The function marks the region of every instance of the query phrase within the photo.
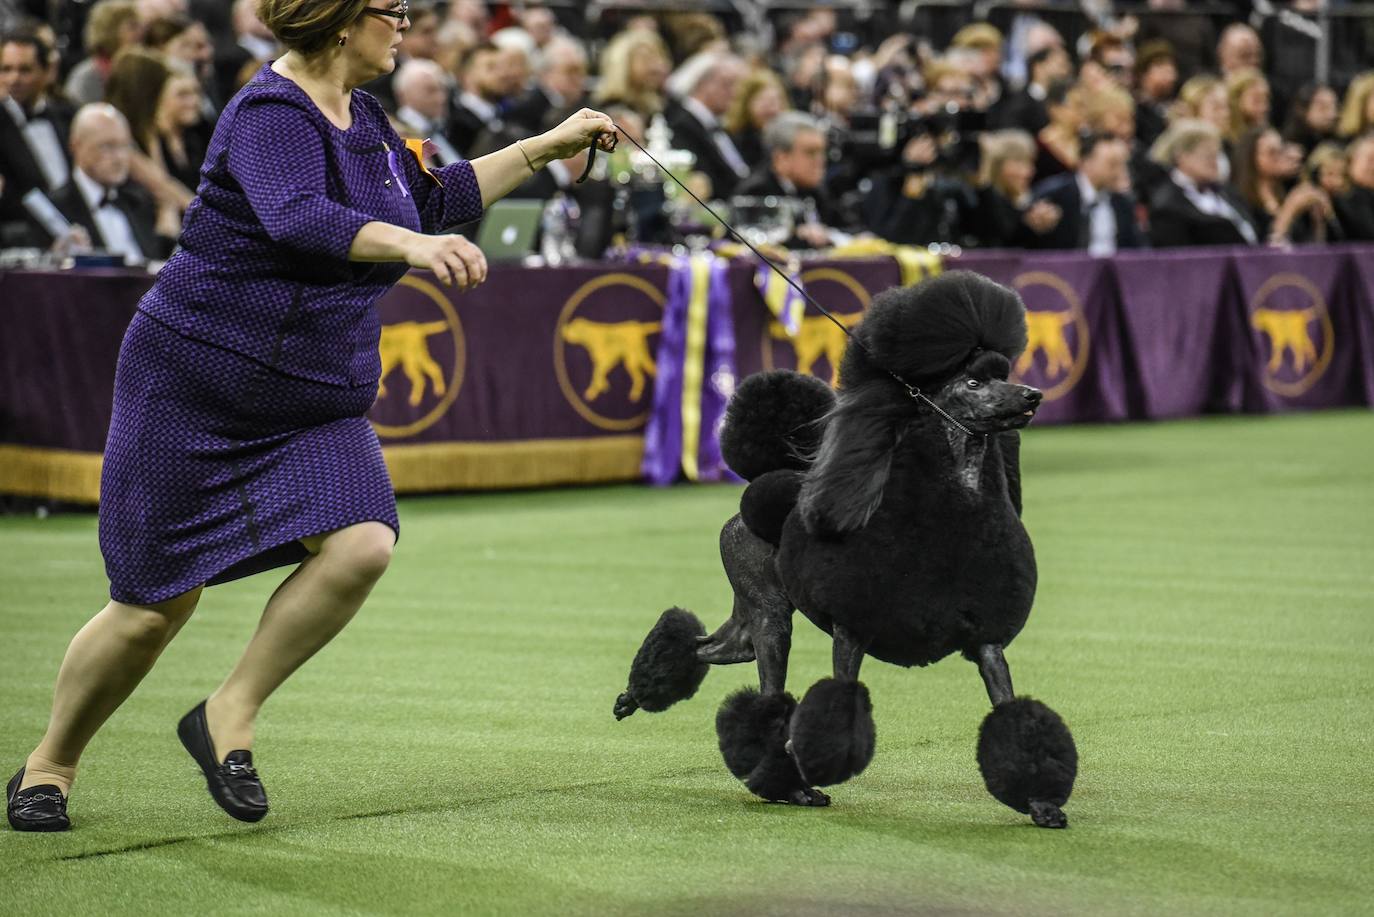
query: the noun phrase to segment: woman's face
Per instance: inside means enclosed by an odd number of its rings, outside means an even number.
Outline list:
[[[1348,165],[1348,174],[1350,181],[1366,188],[1374,188],[1374,140],[1366,139],[1358,143],[1352,152]]]
[[[641,45],[633,49],[629,61],[629,78],[632,85],[656,92],[660,92],[669,73],[668,63],[656,49],[648,45]]]
[[[408,12],[408,2],[404,0],[370,0],[366,11],[350,29],[344,50],[357,77],[362,77],[361,83],[394,71],[399,45],[410,24],[408,17],[398,18],[394,15],[382,15]]]
[[[167,80],[160,98],[157,117],[158,124],[165,130],[178,131],[196,124],[201,118],[201,90],[195,78],[188,74],[175,74]]]
[[[1034,162],[1028,158],[1017,156],[1010,156],[1002,161],[997,179],[997,183],[1004,189],[1011,192],[1013,196],[1021,196],[1029,190],[1034,176]]]
[[[1284,177],[1288,164],[1284,152],[1283,143],[1278,133],[1272,130],[1266,130],[1257,140],[1254,153],[1256,170],[1262,179],[1279,179]]]
[[[1307,108],[1305,120],[1308,127],[1319,134],[1328,134],[1334,129],[1338,117],[1337,98],[1335,93],[1331,88],[1323,87],[1315,92]]]
[[[1069,132],[1077,132],[1082,125],[1083,117],[1078,100],[1071,94],[1062,104],[1049,106],[1048,112],[1051,122],[1058,127]]]
[[[168,42],[163,50],[170,59],[184,63],[198,74],[208,73],[209,67],[213,60],[214,50],[206,28],[200,23],[196,22]]]
[[[1260,80],[1247,87],[1239,96],[1238,105],[1241,114],[1247,123],[1254,125],[1262,124],[1268,121],[1270,105],[1270,91],[1267,82]]]
[[[1230,114],[1226,91],[1223,86],[1219,85],[1202,97],[1198,106],[1198,117],[1210,123],[1219,130],[1224,132],[1229,129],[1229,122]]]
[[[748,110],[749,121],[754,128],[761,130],[782,112],[784,101],[782,92],[778,87],[768,84],[759,89],[749,101]]]

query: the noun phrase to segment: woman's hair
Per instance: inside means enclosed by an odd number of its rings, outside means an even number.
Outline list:
[[[1303,166],[1302,175],[1303,179],[1314,184],[1318,183],[1320,170],[1331,162],[1348,160],[1347,150],[1343,145],[1330,141],[1325,141],[1317,145],[1308,156]]]
[[[748,74],[741,82],[732,101],[729,109],[723,120],[726,130],[737,135],[751,128],[749,109],[755,97],[763,90],[770,87],[777,89],[782,94],[782,108],[787,111],[790,107],[786,90],[779,76],[768,68],[757,68]]]
[[[1349,139],[1354,139],[1374,126],[1366,117],[1369,96],[1374,92],[1374,70],[1357,76],[1351,83],[1345,95],[1337,130],[1340,136]]]
[[[1000,176],[1003,164],[1010,159],[1019,159],[1034,162],[1036,155],[1036,147],[1033,139],[1029,133],[1018,129],[1008,129],[984,133],[980,138],[981,156],[978,180],[979,187],[991,187],[1003,194],[1008,190],[1000,186]]]
[[[1320,83],[1307,83],[1300,87],[1293,97],[1282,132],[1286,139],[1299,139],[1306,136],[1311,130],[1307,124],[1307,114],[1313,101],[1319,92],[1331,89],[1328,85]]]
[[[1086,123],[1092,130],[1102,130],[1101,122],[1106,114],[1113,112],[1118,112],[1134,116],[1135,104],[1129,92],[1117,86],[1108,86],[1084,94],[1084,114]]]
[[[1171,124],[1152,146],[1149,155],[1154,162],[1169,168],[1174,166],[1179,155],[1190,153],[1208,141],[1220,143],[1220,136],[1213,123],[1197,118],[1180,118]]]
[[[1236,141],[1233,159],[1233,184],[1245,202],[1255,208],[1262,208],[1260,192],[1262,178],[1256,161],[1260,139],[1275,129],[1267,125],[1251,128],[1242,133]]]
[[[119,49],[119,33],[127,23],[139,19],[135,0],[101,0],[92,7],[84,28],[84,43],[88,53],[104,57],[112,57]]]
[[[1222,81],[1217,76],[1210,74],[1199,74],[1189,79],[1183,84],[1178,93],[1178,101],[1182,108],[1184,117],[1189,118],[1195,118],[1199,116],[1203,100],[1219,86],[1223,85]]]
[[[147,24],[144,33],[144,44],[149,48],[160,49],[193,26],[193,21],[184,15],[174,15],[156,18]]]
[[[1248,68],[1233,72],[1226,82],[1231,117],[1230,126],[1230,139],[1235,140],[1251,129],[1263,126],[1248,123],[1241,109],[1240,102],[1244,94],[1252,87],[1260,83],[1268,84],[1267,80],[1262,72],[1257,69]]]
[[[596,91],[596,99],[599,105],[612,101],[625,104],[647,117],[661,110],[663,103],[659,88],[635,85],[630,77],[632,60],[636,50],[645,49],[662,56],[671,66],[671,57],[662,39],[655,33],[642,29],[632,29],[619,33],[607,44],[600,57],[601,78]]]
[[[117,55],[106,84],[105,99],[122,113],[128,121],[133,138],[143,152],[147,153],[156,130],[156,114],[164,88],[173,72],[161,54],[140,48],[128,48]]]
[[[319,53],[337,42],[339,36],[364,14],[368,0],[332,0],[325,2],[318,0],[257,0],[257,16],[283,46],[306,56]]]

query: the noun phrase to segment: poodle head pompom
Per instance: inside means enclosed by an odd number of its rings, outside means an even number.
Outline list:
[[[840,373],[845,388],[893,373],[908,382],[925,388],[951,377],[976,351],[998,351],[1014,362],[1028,344],[1024,305],[1016,292],[981,275],[963,270],[951,271],[911,286],[892,288],[876,296],[855,334],[862,347],[849,347]]]

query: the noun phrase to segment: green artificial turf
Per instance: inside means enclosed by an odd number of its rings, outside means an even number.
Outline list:
[[[736,487],[610,488],[403,500],[403,536],[392,568],[357,621],[269,703],[255,750],[274,808],[260,826],[239,825],[215,809],[173,732],[176,719],[217,684],[251,631],[277,573],[214,589],[152,675],[91,746],[72,805],[76,831],[55,837],[0,832],[0,913],[795,914],[1374,914],[1374,415],[1343,413],[1028,431],[1024,445],[1025,519],[1038,548],[1041,582],[1035,613],[1008,655],[1018,689],[1056,707],[1076,733],[1081,765],[1067,832],[1041,830],[986,795],[972,755],[987,701],[973,665],[956,658],[919,671],[868,662],[862,674],[873,695],[879,747],[871,767],[818,811],[760,803],[727,774],[716,748],[713,715],[724,694],[756,679],[752,665],[713,670],[697,697],[665,713],[615,722],[610,712],[638,643],[663,607],[681,603],[714,629],[730,607],[715,537],[739,498]],[[55,671],[68,638],[104,600],[94,516],[0,518],[0,779],[6,779],[43,730]],[[828,643],[799,616],[789,686],[798,694],[828,671]]]

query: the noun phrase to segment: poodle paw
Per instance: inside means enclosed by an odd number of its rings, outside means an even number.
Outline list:
[[[631,715],[640,707],[634,698],[628,691],[619,695],[615,703],[614,710],[614,714],[617,722]]]
[[[1059,806],[1047,801],[1033,800],[1029,804],[1030,814],[1035,825],[1044,828],[1062,829],[1068,826],[1067,818]]]
[[[829,806],[831,800],[829,796],[817,789],[807,787],[792,792],[787,801],[793,805],[812,807],[822,807]]]

